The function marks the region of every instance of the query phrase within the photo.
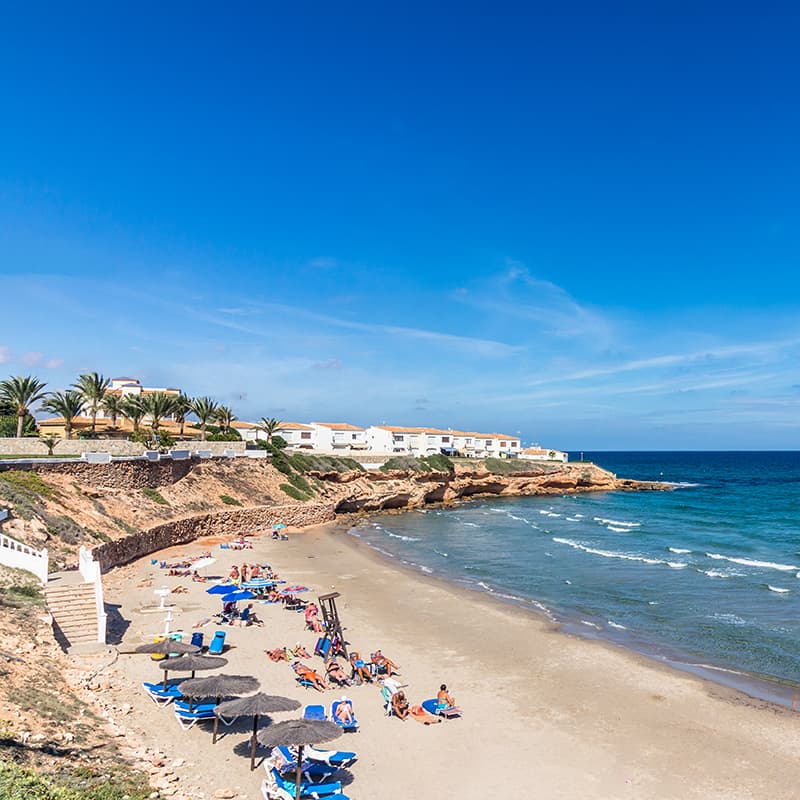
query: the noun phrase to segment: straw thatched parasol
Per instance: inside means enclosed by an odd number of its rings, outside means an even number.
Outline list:
[[[190,711],[192,704],[192,700],[203,697],[215,697],[218,705],[223,696],[233,696],[255,691],[259,688],[260,684],[256,677],[220,674],[202,678],[190,678],[180,682],[178,687],[184,696],[190,698]]]
[[[250,767],[251,771],[255,768],[255,759],[257,740],[256,736],[259,717],[272,713],[293,711],[298,709],[301,705],[298,701],[280,696],[274,696],[261,693],[229,701],[219,704],[215,711],[216,717],[239,716],[253,716],[253,728],[251,740],[251,746]],[[214,741],[216,740],[217,720],[215,718],[214,731]]]
[[[197,646],[170,639],[162,639],[158,642],[146,643],[135,648],[134,652],[138,654],[159,654],[163,655],[176,654],[180,655],[187,654],[196,654],[200,652],[201,648]]]
[[[257,735],[258,742],[267,747],[286,746],[294,746],[298,747],[295,787],[295,798],[301,798],[300,788],[302,773],[303,746],[327,742],[337,738],[342,735],[342,728],[334,722],[299,719],[286,721],[269,726],[259,731]]]
[[[190,672],[193,679],[196,671],[215,669],[226,666],[228,662],[227,659],[221,657],[194,655],[183,655],[176,658],[167,658],[157,664],[164,672],[164,686],[166,689],[167,675],[169,671],[184,672]]]

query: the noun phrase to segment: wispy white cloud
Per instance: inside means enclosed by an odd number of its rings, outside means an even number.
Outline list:
[[[0,364],[9,363],[12,359],[12,354],[11,350],[8,346],[0,345]]]
[[[44,357],[43,353],[39,352],[27,352],[21,356],[21,362],[28,366],[36,366],[40,365],[44,361]]]

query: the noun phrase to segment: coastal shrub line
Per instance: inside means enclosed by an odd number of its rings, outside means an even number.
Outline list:
[[[242,506],[242,503],[238,500],[228,495],[222,494],[224,495],[220,495],[220,499],[224,504],[234,506]]]
[[[309,497],[301,491],[288,483],[284,483],[280,485],[280,489],[286,494],[296,500],[305,501],[309,499]]]
[[[385,472],[396,470],[427,473],[428,472],[454,472],[455,468],[453,462],[446,456],[442,454],[434,454],[426,457],[400,456],[389,458],[379,469]]]
[[[0,766],[0,796],[6,800],[122,800],[127,797],[131,800],[143,800],[149,796],[150,791],[143,776],[109,778],[86,769],[76,770],[74,777],[62,776],[59,781],[80,783],[85,785],[79,786],[60,785],[53,779],[8,761],[1,761]]]

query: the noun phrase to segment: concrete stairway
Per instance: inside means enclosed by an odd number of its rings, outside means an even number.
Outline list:
[[[79,572],[63,572],[50,575],[45,591],[47,608],[53,618],[53,626],[55,637],[64,650],[70,651],[74,648],[83,648],[97,643],[98,634],[96,602],[93,584],[83,582]]]

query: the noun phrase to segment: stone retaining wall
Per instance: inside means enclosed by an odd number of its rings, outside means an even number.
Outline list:
[[[146,448],[141,444],[122,439],[101,438],[103,439],[59,439],[54,449],[54,455],[80,455],[86,452],[108,452],[115,456],[141,456]],[[14,438],[0,437],[0,454],[24,457],[34,455],[42,456],[48,453],[47,447],[38,438],[32,437]],[[244,453],[247,444],[242,441],[226,442],[192,441],[176,441],[175,449],[187,449],[191,451],[206,450],[215,455],[223,455],[225,450],[232,450],[238,453]]]
[[[325,523],[334,520],[334,505],[322,503],[310,504],[290,504],[226,511],[178,519],[121,539],[103,544],[93,549],[94,556],[104,571],[169,547],[190,542],[200,537],[213,535],[234,537],[238,535],[269,532],[274,524],[282,523],[289,526],[298,527]]]
[[[183,478],[199,463],[208,463],[189,460],[177,461],[166,460],[157,462],[137,461],[124,461],[105,464],[91,464],[79,461],[66,461],[58,463],[34,463],[24,466],[24,469],[43,474],[52,473],[77,476],[86,485],[98,488],[125,489],[157,488],[171,485]],[[20,465],[4,464],[0,460],[0,472],[4,469],[20,469]]]

